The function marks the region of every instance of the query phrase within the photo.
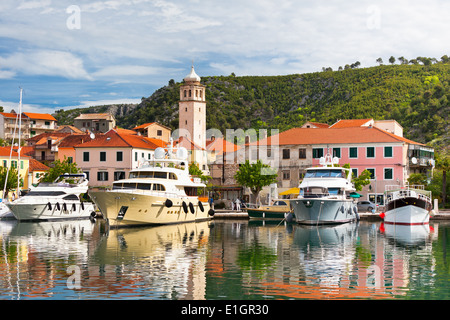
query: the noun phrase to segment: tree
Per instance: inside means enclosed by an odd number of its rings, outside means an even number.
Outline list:
[[[377,59],[376,58],[376,62],[380,64],[380,67],[383,63],[383,61],[381,57]]]
[[[446,200],[447,180],[447,173],[450,169],[450,157],[448,154],[444,154],[436,153],[435,157],[436,163],[436,169],[442,170],[442,204],[445,209],[446,206]]]
[[[389,59],[389,62],[392,64],[394,64],[396,60],[395,57],[391,56]]]
[[[408,180],[409,185],[422,185],[426,186],[428,184],[427,181],[427,177],[425,174],[421,173],[412,173],[407,180]]]
[[[208,181],[212,179],[211,176],[204,175],[203,171],[199,169],[199,167],[197,163],[193,162],[189,165],[189,174],[192,176],[200,178],[203,183],[207,183]]]
[[[242,186],[250,188],[256,202],[259,203],[259,194],[263,187],[271,184],[276,182],[277,175],[274,169],[258,160],[256,163],[250,164],[248,159],[244,164],[242,164],[237,172],[234,177],[237,182]]]
[[[361,191],[364,186],[370,184],[371,173],[367,170],[364,170],[359,176],[353,179],[352,179],[355,186],[355,188],[357,191]]]
[[[8,176],[5,190],[5,194],[2,196],[4,197],[8,194],[10,190],[18,188],[17,187],[18,173],[17,169],[13,168],[9,168],[9,174],[8,171],[8,167],[2,167],[4,166],[0,167],[0,186],[2,190],[2,192],[5,186],[5,182],[6,176]]]
[[[76,163],[72,163],[65,157],[63,161],[57,160],[53,162],[53,167],[41,178],[40,182],[52,182],[56,180],[60,175],[67,173],[79,173],[83,171],[77,167]]]

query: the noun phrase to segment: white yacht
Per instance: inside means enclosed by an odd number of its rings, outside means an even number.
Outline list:
[[[174,155],[171,142],[168,150],[161,148],[156,148],[154,159],[149,161],[142,161],[139,168],[131,170],[128,178],[113,182],[112,190],[90,191],[89,195],[100,210],[104,217],[108,219],[111,226],[156,225],[177,223],[198,221],[211,219],[215,212],[210,207],[206,193],[206,185],[202,183],[199,178],[192,178],[189,173],[187,158],[187,150],[180,147]],[[200,189],[205,197],[198,195]]]
[[[299,187],[300,193],[297,199],[291,201],[296,221],[301,224],[317,225],[318,224],[334,224],[351,222],[359,219],[356,204],[352,195],[356,191],[351,180],[351,170],[346,168],[332,166],[338,163],[338,158],[332,159],[329,154],[324,158],[319,159],[322,167],[312,167],[307,169],[305,176]]]
[[[386,194],[386,203],[384,217],[384,222],[387,224],[414,225],[428,224],[432,208],[431,191],[424,190],[424,186],[413,186],[399,187],[398,185],[394,186],[386,186],[385,192]]]
[[[92,202],[87,202],[81,201],[80,195],[86,193],[88,189],[88,181],[84,173],[79,174],[62,174],[54,183],[40,183],[36,188],[32,188],[27,194],[14,201],[8,202],[7,205],[12,212],[15,218],[20,221],[35,220],[83,219],[95,216],[95,208]]]

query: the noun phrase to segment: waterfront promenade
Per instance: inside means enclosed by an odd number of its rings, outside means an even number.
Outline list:
[[[216,219],[249,219],[247,212],[240,210],[218,209],[213,217]],[[441,209],[430,217],[430,220],[434,221],[439,220],[450,220],[450,209]],[[382,212],[377,212],[375,213],[359,213],[361,220],[378,220],[383,221],[379,214]]]

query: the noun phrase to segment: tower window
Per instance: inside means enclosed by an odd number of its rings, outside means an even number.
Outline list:
[[[185,89],[184,91],[184,97],[188,96],[187,95],[187,91]]]
[[[189,91],[189,97],[191,97],[192,96],[191,91],[190,89]]]
[[[185,109],[186,113],[188,110],[187,106]]]
[[[187,120],[185,120],[185,124],[187,125]]]

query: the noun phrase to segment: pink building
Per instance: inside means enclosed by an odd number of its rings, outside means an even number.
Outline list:
[[[402,137],[402,131],[400,125],[394,121],[383,121],[379,122],[369,119],[360,120],[342,120],[328,128],[315,126],[316,127],[294,128],[283,132],[278,135],[264,139],[249,145],[250,147],[259,145],[258,157],[278,170],[278,191],[282,192],[298,186],[307,167],[319,165],[320,158],[324,156],[329,152],[334,157],[339,158],[339,165],[350,164],[354,174],[358,176],[365,170],[371,171],[372,176],[371,183],[363,188],[361,192],[364,198],[384,205],[383,193],[386,185],[403,185],[407,180],[410,174],[414,172],[429,172],[432,167],[434,153],[433,149],[421,144]],[[267,157],[264,148],[268,148],[267,154],[278,154],[278,157]]]
[[[78,167],[82,169],[88,176],[89,184],[92,187],[102,187],[111,186],[113,181],[123,179],[127,177],[130,170],[138,167],[141,161],[153,159],[155,149],[158,147],[165,147],[165,143],[161,140],[135,135],[120,133],[112,129],[104,134],[97,134],[94,139],[74,146],[75,152],[75,161]]]

